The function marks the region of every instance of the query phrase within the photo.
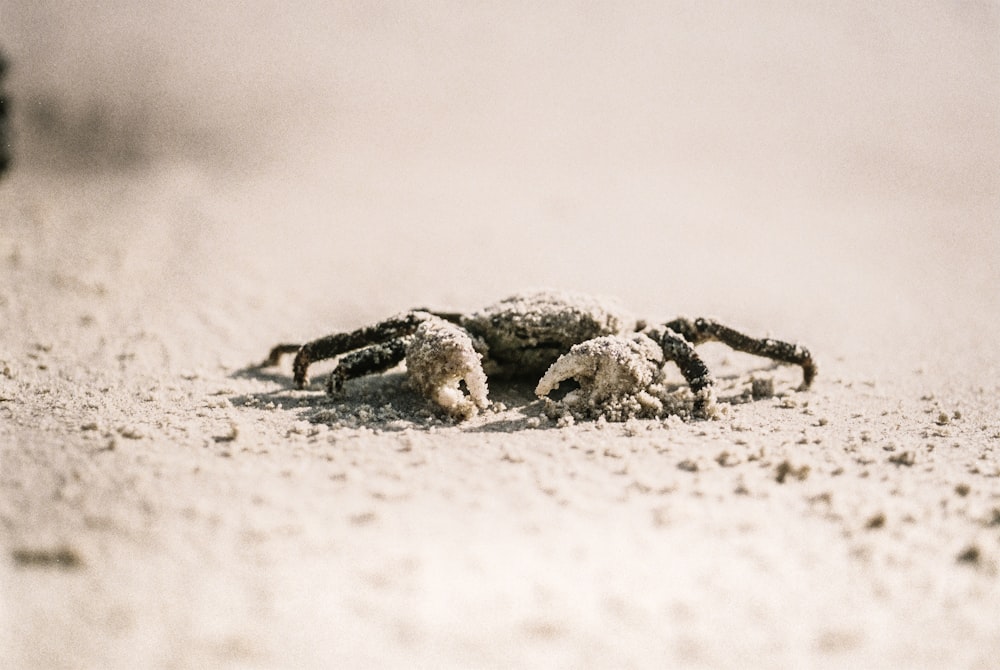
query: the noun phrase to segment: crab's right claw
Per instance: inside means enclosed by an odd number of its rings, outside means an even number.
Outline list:
[[[475,349],[471,338],[462,328],[440,319],[433,319],[420,324],[406,353],[406,360],[409,382],[417,391],[433,401],[456,419],[467,419],[489,405],[487,379],[481,363],[481,356]]]

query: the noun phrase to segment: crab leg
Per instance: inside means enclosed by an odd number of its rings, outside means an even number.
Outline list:
[[[801,366],[803,371],[803,380],[800,390],[808,389],[816,375],[817,367],[809,351],[803,346],[769,338],[755,338],[712,320],[700,318],[693,321],[686,319],[679,319],[669,322],[666,327],[681,335],[694,345],[709,341],[719,341],[735,350],[768,358],[779,362]]]
[[[693,411],[695,416],[703,418],[707,416],[713,401],[712,392],[714,381],[709,370],[695,350],[693,345],[683,336],[668,326],[662,332],[652,331],[648,335],[660,343],[666,359],[672,361],[677,365],[688,384],[695,399]]]
[[[330,375],[326,388],[328,395],[334,396],[341,391],[345,381],[367,375],[382,372],[393,367],[403,360],[406,355],[407,340],[400,338],[381,344],[372,345],[345,355]]]
[[[260,367],[267,367],[274,366],[279,364],[282,356],[286,354],[296,353],[300,349],[302,345],[297,343],[283,343],[275,346],[271,349],[267,357],[260,365]]]
[[[327,359],[374,344],[382,344],[412,334],[422,322],[434,317],[428,313],[420,311],[413,311],[357,330],[332,334],[306,343],[300,346],[289,344],[282,344],[273,348],[264,364],[275,365],[283,354],[296,352],[293,367],[294,380],[298,388],[305,388],[309,383],[308,368],[311,363]]]

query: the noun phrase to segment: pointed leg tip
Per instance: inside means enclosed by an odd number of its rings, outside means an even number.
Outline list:
[[[803,365],[803,379],[802,383],[799,387],[798,391],[806,391],[811,387],[817,373],[817,367],[811,362]]]

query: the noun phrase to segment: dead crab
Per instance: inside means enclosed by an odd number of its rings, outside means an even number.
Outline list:
[[[713,377],[693,347],[709,340],[721,341],[732,349],[803,367],[802,390],[809,388],[817,369],[807,348],[775,339],[751,337],[711,320],[679,318],[656,327],[632,318],[612,304],[588,296],[552,291],[516,294],[473,314],[444,313],[420,308],[355,331],[337,333],[302,344],[281,344],[273,348],[263,366],[276,365],[284,353],[296,353],[293,366],[295,384],[301,389],[309,384],[308,369],[310,363],[342,355],[327,384],[328,394],[337,395],[349,379],[388,370],[405,359],[410,385],[457,419],[468,418],[488,406],[487,376],[507,378],[540,377],[534,393],[544,399],[563,382],[571,379],[579,386],[565,395],[561,402],[574,416],[623,420],[635,416],[658,416],[665,412],[664,364],[670,360],[677,365],[693,393],[692,414],[699,419],[711,416],[714,410]]]

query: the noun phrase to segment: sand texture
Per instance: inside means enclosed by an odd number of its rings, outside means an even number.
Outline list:
[[[257,11],[154,1],[141,16],[119,1],[84,10],[49,1],[1,11],[0,46],[9,57],[15,167],[0,183],[0,668],[992,668],[1000,657],[1000,14],[996,2],[735,6],[698,3],[503,3],[475,8],[464,3],[262,3]],[[803,372],[708,343],[698,349],[717,378],[718,417],[703,422],[658,415],[616,423],[551,411],[530,383],[489,379],[490,406],[457,423],[415,392],[402,369],[347,382],[336,400],[322,391],[333,361],[316,364],[310,389],[295,390],[288,357],[278,367],[256,368],[272,346],[360,327],[413,308],[472,313],[512,293],[538,286],[610,297],[650,324],[701,316],[810,347],[820,369],[812,390],[798,392]],[[683,391],[680,373],[668,364],[663,388]]]

